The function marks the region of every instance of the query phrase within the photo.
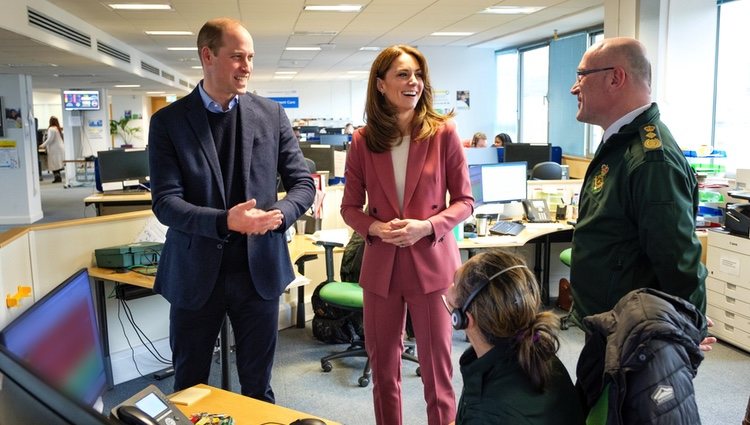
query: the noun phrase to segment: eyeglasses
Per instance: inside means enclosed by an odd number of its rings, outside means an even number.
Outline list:
[[[604,67],[606,68],[584,69],[578,70],[576,71],[577,81],[580,82],[584,76],[594,73],[595,73],[612,70],[616,68],[613,67]]]

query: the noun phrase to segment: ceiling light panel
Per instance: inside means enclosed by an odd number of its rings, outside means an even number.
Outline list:
[[[341,4],[339,5],[309,5],[304,7],[304,11],[311,11],[334,12],[347,12],[356,13],[361,11],[363,5],[353,5]]]
[[[173,10],[172,6],[167,3],[155,4],[157,3],[111,3],[107,5],[112,9],[119,10],[146,11],[159,11],[157,10],[165,11],[169,11]]]

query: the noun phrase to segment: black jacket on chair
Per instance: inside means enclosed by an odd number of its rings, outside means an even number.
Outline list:
[[[645,288],[632,291],[623,297],[611,311],[587,317],[583,320],[590,331],[577,365],[578,387],[582,390],[585,408],[590,409],[599,399],[609,384],[609,395],[606,424],[692,424],[699,424],[700,420],[692,381],[703,358],[703,354],[699,349],[699,344],[706,335],[705,317],[689,302],[653,289]]]

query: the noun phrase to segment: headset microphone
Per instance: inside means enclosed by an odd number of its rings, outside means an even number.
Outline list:
[[[491,281],[493,279],[513,269],[520,268],[526,268],[526,265],[515,265],[506,268],[496,273],[480,284],[470,293],[462,307],[453,309],[451,313],[451,322],[454,329],[461,330],[468,328],[468,319],[466,313],[468,308],[476,297]]]

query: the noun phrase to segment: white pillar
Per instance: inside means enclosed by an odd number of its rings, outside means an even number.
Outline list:
[[[0,191],[3,200],[0,204],[0,224],[29,224],[43,218],[39,180],[38,157],[33,115],[32,90],[31,77],[26,75],[0,75],[0,91],[2,99],[2,113],[4,135],[0,137]],[[19,125],[5,118],[5,112],[9,109],[21,110],[21,121]]]

